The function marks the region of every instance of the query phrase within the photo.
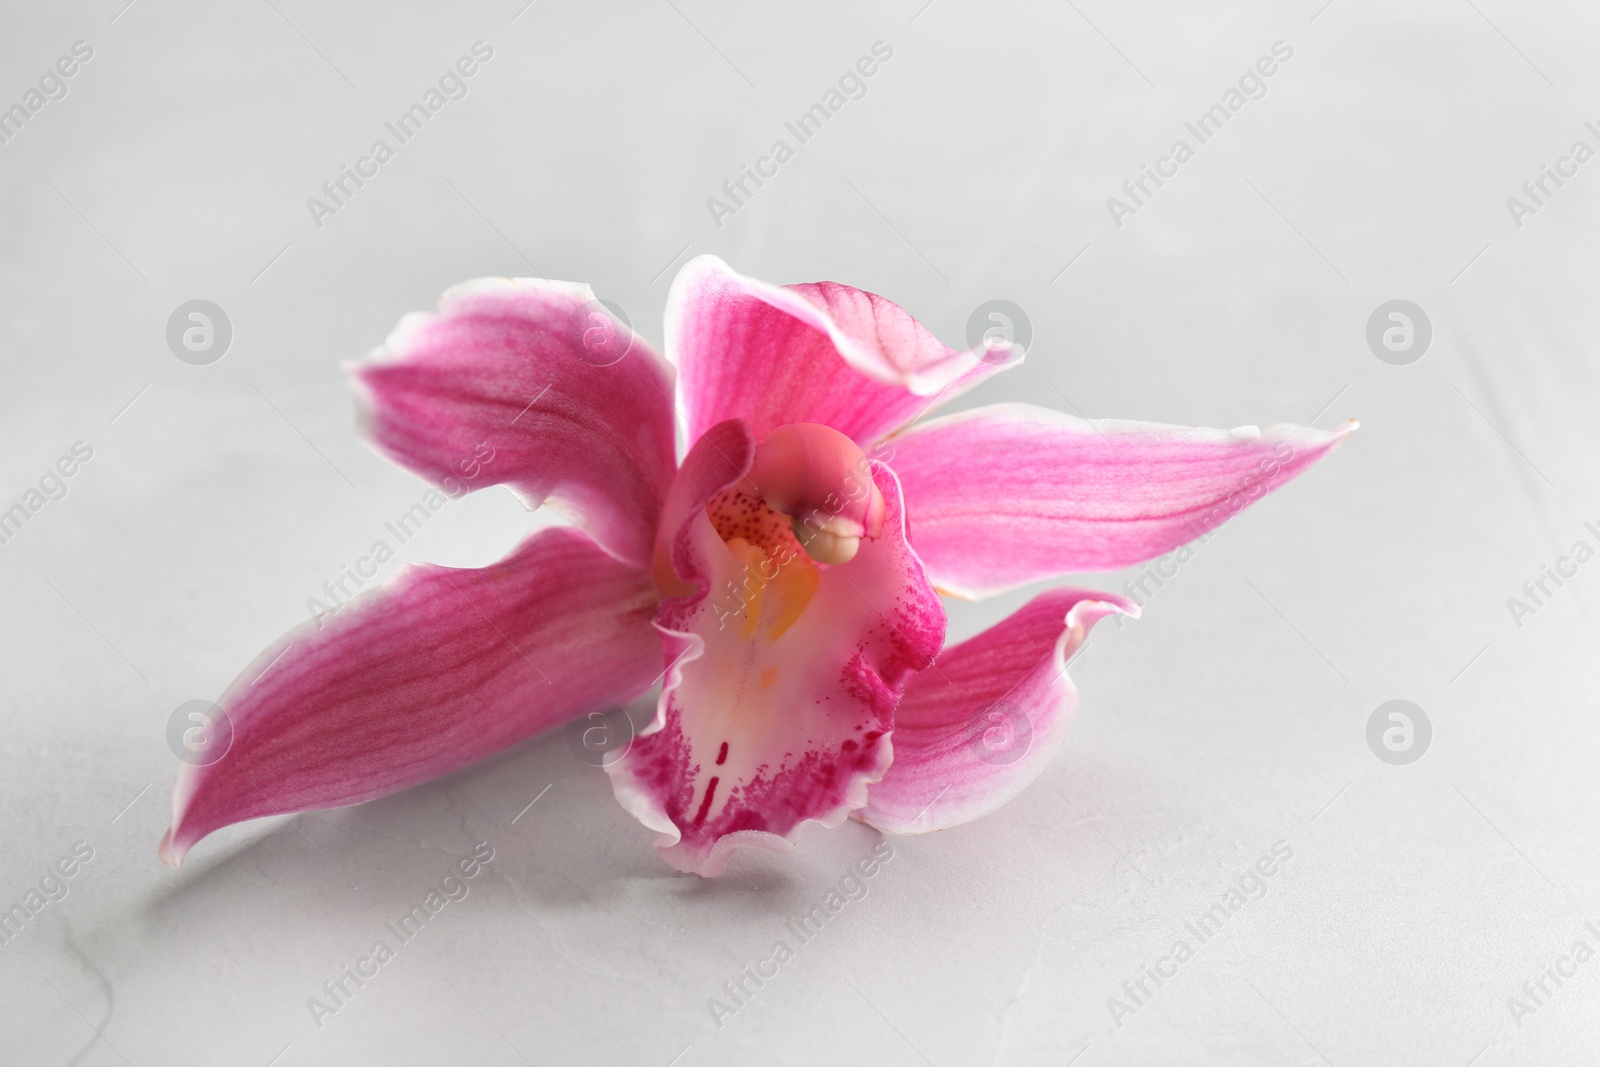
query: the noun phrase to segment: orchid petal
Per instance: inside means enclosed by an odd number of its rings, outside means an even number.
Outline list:
[[[668,492],[654,549],[654,576],[658,587],[667,596],[688,596],[701,586],[694,580],[697,571],[692,552],[692,541],[685,538],[684,528],[693,515],[702,514],[712,498],[728,487],[738,483],[754,494],[758,487],[747,477],[756,455],[756,444],[743,421],[729,420],[712,427],[699,439],[684,460]]]
[[[1224,430],[1111,420],[1089,421],[1025,404],[1002,404],[974,409],[924,423],[890,440],[892,464],[903,485],[914,546],[940,590],[976,599],[1034,580],[1070,573],[1121,568],[1156,557],[1202,535],[1311,466],[1357,427],[1353,421],[1333,433],[1292,425]]]
[[[232,744],[217,762],[183,767],[175,789],[173,825],[162,845],[162,857],[176,866],[194,843],[215,830],[250,818],[359,803],[417,784],[485,757],[577,715],[634,699],[659,677],[661,643],[651,624],[656,597],[646,572],[610,558],[578,530],[559,526],[533,535],[505,559],[478,570],[425,565],[405,568],[390,583],[292,631],[260,656],[218,701],[232,730]]]
[[[642,565],[648,560],[661,500],[674,470],[672,370],[649,346],[601,309],[588,286],[531,279],[486,278],[454,286],[442,296],[438,312],[407,315],[371,360],[351,367],[365,406],[365,426],[372,440],[386,455],[454,495],[464,489],[506,483],[532,508],[547,501],[583,526],[598,543],[620,559]]]
[[[858,817],[879,829],[899,833],[927,832],[965,823],[992,812],[1015,797],[1043,771],[1062,744],[1078,707],[1078,693],[1065,668],[1096,622],[1113,612],[1137,616],[1138,607],[1122,597],[1075,589],[1056,589],[1041,594],[1002,622],[939,655],[938,670],[911,678],[895,716],[893,765],[881,780],[870,786],[868,804]]]
[[[718,258],[707,255],[689,261],[675,279],[666,310],[666,351],[677,369],[690,440],[710,426],[729,418],[744,418],[758,441],[787,423],[812,422],[832,427],[864,447],[998,371],[1021,362],[1021,351],[1004,345],[959,352],[946,347],[904,309],[875,294],[830,282],[778,287],[737,274]]]
[[[722,873],[734,848],[748,846],[785,851],[805,822],[836,826],[867,800],[867,784],[880,778],[892,759],[887,736],[901,689],[913,672],[928,666],[942,643],[945,619],[938,598],[906,541],[900,490],[889,468],[871,463],[870,474],[885,503],[881,536],[865,543],[847,564],[821,565],[804,555],[785,518],[744,488],[753,453],[749,428],[732,421],[713,427],[687,456],[672,498],[688,501],[667,551],[687,594],[664,600],[658,617],[669,668],[655,718],[624,757],[607,767],[620,803],[659,835],[656,845],[676,868],[709,876]]]

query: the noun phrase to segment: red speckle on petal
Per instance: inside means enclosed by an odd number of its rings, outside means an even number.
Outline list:
[[[706,819],[720,779],[714,775],[709,781],[706,792],[698,811],[693,821],[693,825],[700,826]]]
[[[764,501],[737,488],[729,488],[719,494],[707,505],[706,512],[719,536],[725,542],[740,539],[765,551],[768,556],[784,560],[808,559],[792,531],[787,517],[769,508]]]

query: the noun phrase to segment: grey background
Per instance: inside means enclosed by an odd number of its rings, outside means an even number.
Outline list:
[[[0,903],[18,901],[79,840],[95,856],[0,958],[0,1024],[8,1062],[31,1064],[625,1063],[630,1064],[1537,1064],[1580,1061],[1600,1038],[1600,962],[1590,961],[1520,1021],[1506,1004],[1599,920],[1593,563],[1518,627],[1505,604],[1596,521],[1596,161],[1518,228],[1504,202],[1600,118],[1596,10],[1571,2],[1064,3],[718,4],[703,0],[316,6],[303,2],[10,4],[0,39],[0,103],[10,104],[80,38],[95,55],[0,154],[0,506],[10,507],[78,439],[95,455],[0,553],[0,809],[5,813]],[[1028,362],[959,402],[1026,400],[1087,415],[1215,425],[1364,422],[1347,446],[1204,545],[1132,625],[1098,631],[1074,670],[1084,703],[1066,751],[1023,797],[980,823],[895,843],[894,860],[736,1016],[714,1027],[706,1004],[876,842],[862,825],[809,834],[790,857],[745,854],[715,883],[674,874],[558,734],[436,783],[363,807],[233,827],[198,846],[181,874],[156,862],[176,764],[163,737],[173,707],[213,696],[424,488],[359,443],[340,363],[377,345],[397,319],[466,277],[534,273],[590,282],[654,342],[675,266],[707,250],[773,282],[834,278],[889,295],[954,343],[979,302],[1004,297],[1027,309],[1035,336]],[[489,871],[319,1030],[306,1001],[482,840],[497,850]],[[304,202],[480,38],[495,56],[336,216],[314,227]],[[895,57],[737,216],[715,227],[704,203],[881,38]],[[1121,229],[1105,202],[1280,39],[1295,56]],[[449,504],[401,558],[479,566],[541,522],[499,489]],[[1278,840],[1294,858],[1119,1027],[1106,1004]],[[1388,699],[1414,700],[1432,719],[1432,748],[1408,767],[1381,763],[1365,744],[1367,717]],[[227,309],[234,342],[214,366],[180,363],[163,339],[171,310],[198,297]],[[1392,298],[1424,307],[1435,337],[1420,363],[1391,367],[1366,348],[1367,316]],[[954,639],[999,620],[1027,591],[950,609]],[[1118,590],[1128,574],[1081,579]]]

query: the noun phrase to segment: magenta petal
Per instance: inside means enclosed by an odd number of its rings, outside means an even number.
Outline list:
[[[1045,591],[999,624],[940,654],[937,670],[915,675],[908,684],[895,718],[893,765],[882,779],[869,787],[868,805],[859,817],[881,830],[903,833],[926,832],[965,823],[996,810],[1017,795],[1042,772],[1062,744],[1077,709],[1078,695],[1065,666],[1097,621],[1113,612],[1137,616],[1138,607],[1122,597],[1073,588]]]
[[[694,578],[693,541],[686,526],[691,515],[702,514],[710,499],[729,486],[742,482],[754,493],[757,488],[746,476],[754,461],[757,448],[747,426],[739,420],[728,420],[709,429],[696,443],[685,458],[667,494],[653,557],[654,575],[658,588],[666,595],[680,596],[692,593],[697,587]]]
[[[674,282],[666,313],[666,350],[677,368],[690,439],[731,417],[745,420],[758,441],[783,424],[814,421],[840,431],[864,447],[1001,369],[1022,360],[1004,350],[958,352],[943,345],[905,310],[880,296],[832,282],[779,287],[739,275],[714,256],[700,256],[686,264]]]
[[[652,625],[656,597],[645,571],[611,558],[579,531],[562,527],[536,533],[505,559],[479,570],[420,565],[401,570],[391,583],[291,632],[262,654],[218,700],[232,726],[232,744],[217,763],[182,768],[175,788],[173,825],[162,845],[162,858],[177,865],[193,844],[215,829],[261,816],[360,803],[420,783],[505,748],[576,715],[630,700],[648,688],[660,674],[661,642]]]
[[[619,801],[647,826],[660,832],[656,845],[674,867],[710,876],[724,871],[730,851],[743,845],[784,851],[805,822],[836,826],[867,800],[866,787],[888,768],[894,708],[908,676],[928,665],[942,643],[945,619],[938,598],[906,542],[899,486],[888,468],[875,463],[870,471],[886,505],[880,537],[863,543],[851,561],[833,566],[813,562],[794,541],[787,519],[739,490],[751,461],[749,433],[739,423],[723,423],[709,431],[687,456],[672,498],[684,517],[669,548],[673,566],[689,592],[663,601],[659,617],[669,669],[655,719],[623,758],[608,766]]]
[[[967,597],[981,597],[1034,580],[1070,573],[1116,569],[1159,556],[1205,533],[1311,466],[1357,427],[1353,421],[1333,433],[1293,425],[1225,430],[1112,420],[1088,421],[1025,404],[1003,404],[974,409],[919,425],[894,439],[892,464],[904,487],[914,546],[940,590]]]
[[[600,310],[587,286],[543,280],[488,278],[456,285],[441,297],[439,312],[407,315],[372,359],[351,368],[365,399],[367,429],[376,445],[393,459],[451,493],[497,484],[510,485],[531,508],[548,500],[618,558],[643,565],[648,559],[661,501],[674,471],[672,369],[642,340]]]

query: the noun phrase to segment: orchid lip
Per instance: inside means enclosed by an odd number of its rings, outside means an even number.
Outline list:
[[[868,787],[891,769],[894,707],[907,678],[930,663],[943,643],[945,614],[907,539],[900,485],[888,465],[868,460],[862,465],[885,503],[878,517],[870,494],[844,485],[854,450],[818,484],[804,484],[813,466],[773,464],[773,449],[757,464],[757,440],[742,420],[729,420],[707,429],[687,454],[668,497],[664,556],[684,592],[664,592],[655,621],[669,668],[653,719],[624,757],[606,768],[619,801],[657,835],[656,846],[674,867],[708,876],[721,873],[735,847],[787,849],[806,825],[837,826],[868,802]],[[879,536],[843,566],[830,566],[807,554],[794,530],[795,516],[775,509],[769,498],[807,516],[806,503],[821,506],[818,524],[832,518],[863,540],[874,525]],[[850,506],[821,499],[842,488]]]

